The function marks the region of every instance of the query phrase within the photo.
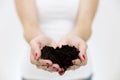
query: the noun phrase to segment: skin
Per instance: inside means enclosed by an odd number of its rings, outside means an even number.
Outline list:
[[[58,64],[54,64],[49,60],[47,60],[39,59],[41,54],[40,50],[46,45],[51,46],[55,48],[58,46],[61,47],[63,45],[67,45],[74,46],[80,50],[79,57],[81,58],[72,61],[74,65],[67,69],[69,70],[73,70],[79,68],[81,66],[85,65],[87,62],[87,57],[86,53],[87,47],[87,42],[91,35],[91,28],[92,24],[97,8],[98,4],[98,0],[81,0],[79,9],[77,17],[75,26],[73,28],[69,33],[64,36],[63,37],[58,44],[52,39],[42,32],[40,28],[39,27],[38,22],[39,24],[38,17],[35,2],[35,0],[15,0],[16,8],[20,19],[23,26],[24,33],[24,37],[26,41],[27,41],[31,48],[31,54],[30,59],[31,57],[31,63],[35,65],[36,65],[37,68],[46,70],[52,72],[57,71],[60,75],[64,74],[64,70],[60,68]]]

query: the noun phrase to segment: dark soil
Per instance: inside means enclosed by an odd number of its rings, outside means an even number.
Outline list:
[[[57,47],[55,50],[53,47],[46,46],[40,51],[42,52],[41,57],[43,59],[48,59],[52,61],[54,63],[59,64],[60,67],[64,69],[65,72],[68,67],[73,65],[72,60],[79,58],[78,56],[79,52],[79,50],[78,50],[74,47],[75,46],[71,47],[67,45],[63,45],[65,46],[62,46],[62,48]]]

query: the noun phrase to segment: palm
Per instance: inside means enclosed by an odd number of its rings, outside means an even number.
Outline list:
[[[71,70],[79,68],[81,66],[86,64],[87,62],[87,58],[86,54],[85,54],[87,49],[87,45],[84,40],[83,41],[80,37],[73,35],[68,35],[64,37],[60,40],[59,44],[60,48],[63,44],[64,45],[74,46],[80,51],[79,56],[80,59],[76,59],[72,61],[74,65],[72,66],[70,66],[69,70]]]
[[[57,47],[57,43],[56,45],[55,41],[48,37],[44,35],[40,36],[42,35],[38,36],[32,40],[31,40],[30,44],[31,48],[31,62],[37,66],[37,68],[46,70],[51,72],[54,71],[59,71],[60,69],[58,64],[54,64],[49,60],[47,60],[41,59],[40,54],[41,56],[41,49],[45,46],[50,46],[56,48]]]

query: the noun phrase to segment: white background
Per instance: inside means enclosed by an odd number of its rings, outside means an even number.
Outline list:
[[[90,48],[92,53],[92,57],[94,70],[94,80],[120,80],[120,41],[120,0],[100,0],[98,11],[93,24],[93,34],[90,41]],[[22,58],[25,48],[24,43],[25,45],[25,41],[23,39],[22,32],[22,28],[17,15],[16,14],[13,0],[0,0],[0,80],[20,80],[20,62]]]

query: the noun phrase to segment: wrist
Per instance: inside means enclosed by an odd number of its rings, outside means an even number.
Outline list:
[[[69,35],[74,35],[80,37],[81,37],[79,28],[75,27],[69,32]]]
[[[42,35],[41,36],[45,34],[39,29],[35,28],[30,28],[28,29],[24,29],[24,37],[28,44],[33,38],[34,38],[38,36],[38,35]]]
[[[91,34],[91,27],[86,26],[82,25],[84,26],[80,25],[82,26],[75,26],[72,30],[72,32],[71,30],[69,34],[74,35],[79,37],[85,41],[86,41],[90,38]]]

